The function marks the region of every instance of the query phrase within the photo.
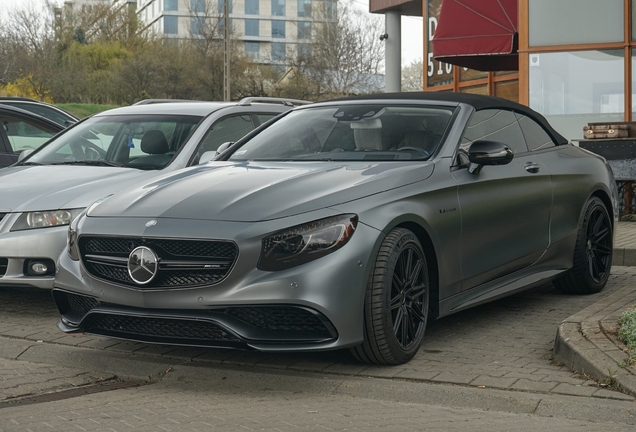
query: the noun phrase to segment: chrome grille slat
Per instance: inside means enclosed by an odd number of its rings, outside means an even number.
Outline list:
[[[83,263],[88,272],[95,277],[117,283],[136,287],[140,289],[179,288],[216,284],[225,278],[231,269],[238,255],[238,249],[233,242],[221,240],[211,240],[207,241],[197,240],[136,237],[115,237],[81,236],[78,242]],[[153,250],[159,258],[159,272],[149,284],[139,285],[133,281],[128,272],[127,263],[130,252],[140,246],[145,246]]]

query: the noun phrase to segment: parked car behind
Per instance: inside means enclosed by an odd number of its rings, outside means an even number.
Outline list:
[[[66,242],[67,225],[92,202],[140,181],[148,181],[161,174],[197,164],[204,152],[209,160],[219,145],[227,141],[235,141],[264,122],[291,108],[292,104],[285,99],[261,101],[257,98],[248,98],[238,102],[166,103],[119,108],[95,115],[72,126],[13,166],[0,170],[0,285],[28,285],[51,290],[56,268],[55,263]]]
[[[48,140],[60,131],[64,129],[64,127],[48,119],[24,110],[10,106],[0,104],[0,122],[2,126],[0,129],[0,168],[13,164],[17,161],[20,153],[25,150],[33,150]],[[0,198],[0,208],[2,208],[1,197]]]
[[[15,97],[0,97],[0,104],[7,105],[23,109],[51,120],[65,127],[67,127],[75,123],[80,120],[76,116],[54,105],[47,103],[27,98]]]
[[[568,293],[594,293],[603,289],[610,273],[614,224],[617,218],[617,193],[612,173],[604,159],[568,143],[542,116],[527,107],[503,99],[456,93],[404,93],[340,100],[296,108],[223,152],[217,162],[168,174],[127,189],[88,209],[70,225],[67,252],[62,254],[53,294],[62,318],[57,325],[65,332],[79,331],[146,342],[273,351],[322,350],[350,347],[357,358],[370,363],[397,364],[409,361],[420,347],[428,321],[550,281]]]

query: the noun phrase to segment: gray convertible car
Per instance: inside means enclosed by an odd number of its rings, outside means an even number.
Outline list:
[[[53,294],[60,313],[59,329],[154,343],[280,351],[350,348],[359,360],[380,364],[399,364],[409,361],[419,349],[428,319],[437,318],[550,281],[564,292],[585,294],[601,291],[610,273],[617,202],[614,178],[605,160],[566,142],[539,114],[519,104],[495,98],[449,93],[404,93],[338,100],[297,108],[225,149],[214,162],[170,173],[121,192],[90,207],[69,226],[68,250],[61,255]]]

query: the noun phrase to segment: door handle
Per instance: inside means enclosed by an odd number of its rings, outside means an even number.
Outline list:
[[[525,170],[530,173],[538,173],[540,169],[540,165],[530,162],[525,165]]]

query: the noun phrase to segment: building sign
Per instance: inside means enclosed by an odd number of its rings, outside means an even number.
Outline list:
[[[453,65],[440,62],[434,59],[433,54],[432,41],[437,25],[442,3],[442,0],[428,0],[427,11],[427,29],[426,33],[427,53],[427,87],[431,87],[452,84],[453,80]]]

